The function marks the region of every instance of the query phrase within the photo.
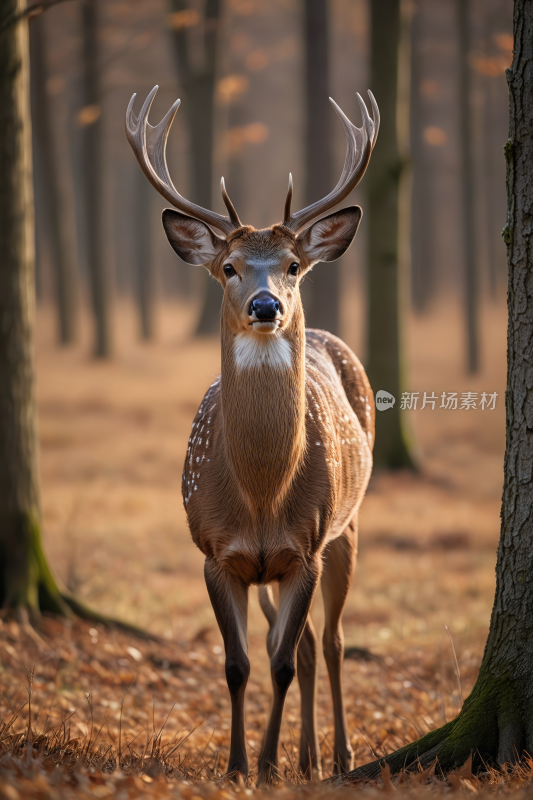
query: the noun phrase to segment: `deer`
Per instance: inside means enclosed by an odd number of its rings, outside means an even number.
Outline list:
[[[186,264],[205,267],[224,289],[220,315],[221,345],[221,372],[208,389],[193,421],[182,478],[182,494],[191,537],[205,557],[204,580],[225,647],[225,674],[231,702],[231,733],[227,775],[248,779],[249,767],[245,737],[245,692],[250,673],[247,632],[248,588],[258,584],[260,604],[269,625],[267,640],[273,691],[272,707],[257,766],[257,785],[269,785],[279,780],[278,747],[285,696],[296,674],[301,692],[301,724],[299,768],[306,778],[322,776],[316,717],[317,637],[309,612],[320,582],[325,612],[323,651],[330,681],[334,713],[334,773],[345,773],[353,768],[353,754],[344,710],[341,679],[344,645],[341,617],[353,576],[357,553],[358,513],[371,474],[375,410],[372,390],[360,361],[341,339],[322,330],[306,329],[300,290],[301,282],[315,264],[339,259],[353,242],[363,214],[357,205],[325,215],[350,195],[367,168],[379,131],[379,109],[370,91],[372,118],[363,99],[357,94],[363,125],[358,129],[330,97],[346,136],[346,159],[338,183],[328,195],[300,211],[292,212],[293,181],[290,175],[282,222],[262,230],[242,223],[221,178],[221,190],[228,217],[203,208],[181,196],[171,180],[166,161],[166,141],[181,100],[176,101],[156,127],[147,121],[157,86],[148,95],[137,118],[134,113],[135,93],[126,112],[126,136],[144,173],[154,188],[175,208],[163,210],[162,223],[171,247]]]

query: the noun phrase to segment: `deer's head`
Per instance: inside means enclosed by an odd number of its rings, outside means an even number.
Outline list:
[[[362,215],[361,207],[353,206],[322,217],[348,196],[363,176],[378,134],[379,112],[373,95],[369,92],[373,113],[372,121],[361,97],[357,94],[363,119],[363,128],[356,128],[335,103],[331,101],[344,126],[347,144],[345,164],[337,186],[324,198],[299,212],[291,213],[292,181],[290,177],[283,221],[267,229],[259,230],[243,225],[226,191],[223,178],[221,184],[222,196],[228,211],[227,217],[198,206],[182,197],[175,188],[168,172],[165,150],[169,130],[180,103],[179,99],[159,124],[153,128],[146,120],[158,86],[147,97],[138,118],[133,114],[134,94],[126,114],[126,134],[141,167],[152,185],[179,210],[166,209],[163,213],[163,225],[171,246],[186,263],[205,266],[224,288],[223,318],[232,333],[256,336],[272,336],[289,327],[297,309],[301,310],[299,287],[302,277],[319,261],[335,261],[347,250],[354,238]],[[310,225],[318,216],[322,218]]]

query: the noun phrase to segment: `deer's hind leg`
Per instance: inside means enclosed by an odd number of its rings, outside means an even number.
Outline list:
[[[321,583],[325,615],[325,625],[323,639],[323,650],[329,675],[333,702],[335,731],[334,750],[334,773],[342,773],[350,771],[353,767],[353,754],[348,733],[343,700],[341,678],[344,649],[344,639],[341,618],[346,599],[352,580],[357,553],[357,517],[354,517],[341,536],[331,541],[327,549]]]
[[[299,762],[299,769],[306,778],[321,777],[321,762],[318,741],[316,717],[316,684],[317,662],[317,637],[309,615],[297,649],[297,674],[301,698],[301,728]],[[267,651],[271,658],[273,654],[272,641],[272,632],[277,620],[277,611],[270,586],[260,586],[259,591],[259,599],[261,607],[269,623],[269,632],[267,638]]]
[[[301,697],[301,729],[299,763],[299,768],[303,775],[309,779],[313,777],[321,778],[321,762],[317,731],[316,712],[316,686],[317,664],[317,637],[309,615],[298,646],[297,655],[297,673]]]

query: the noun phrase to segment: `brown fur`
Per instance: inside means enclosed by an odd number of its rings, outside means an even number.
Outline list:
[[[205,581],[226,648],[226,676],[232,704],[232,719],[229,772],[248,774],[244,719],[244,696],[250,668],[247,652],[247,605],[249,584],[260,584],[259,598],[270,625],[268,640],[273,686],[273,706],[258,764],[259,782],[270,782],[276,777],[279,734],[285,695],[296,672],[296,651],[302,703],[300,767],[305,774],[321,774],[315,715],[316,638],[308,613],[321,578],[325,610],[324,653],[330,678],[335,718],[335,768],[342,772],[351,769],[352,756],[343,706],[340,676],[343,648],[340,619],[355,564],[357,545],[357,513],[370,476],[374,423],[373,396],[359,361],[341,341],[322,331],[306,331],[299,290],[300,278],[318,261],[334,261],[344,253],[355,236],[362,214],[359,207],[344,208],[302,229],[345,199],[365,173],[379,130],[379,110],[370,92],[373,120],[358,94],[364,126],[357,129],[334,103],[346,134],[347,150],[343,172],[334,190],[321,200],[291,215],[292,182],[290,178],[283,223],[263,231],[242,225],[222,183],[222,194],[230,217],[224,217],[187,201],[174,188],[166,167],[165,144],[179,100],[157,126],[148,126],[148,115],[157,87],[146,98],[138,118],[133,114],[134,94],[126,115],[126,135],[147,178],[179,211],[164,210],[163,223],[170,244],[185,262],[206,267],[225,289],[222,310],[222,374],[207,392],[193,424],[183,476],[183,495],[192,537],[206,556]],[[269,583],[279,583],[278,609],[272,601]]]
[[[300,278],[312,261],[301,239],[280,226],[262,231],[242,227],[221,243],[209,269],[225,288],[221,317],[222,373],[206,393],[193,424],[183,477],[183,493],[192,539],[206,556],[206,581],[226,645],[226,669],[233,707],[232,742],[229,769],[246,773],[248,768],[244,740],[243,701],[249,667],[246,651],[246,610],[247,586],[280,582],[280,611],[276,610],[268,593],[261,589],[261,604],[269,620],[274,693],[273,711],[259,764],[260,781],[273,780],[277,762],[277,747],[284,696],[294,673],[295,650],[303,633],[298,652],[298,674],[302,691],[302,734],[300,768],[320,772],[314,713],[316,636],[306,619],[321,573],[326,607],[325,653],[334,695],[336,767],[340,770],[351,768],[351,752],[344,716],[340,684],[342,645],[340,615],[351,580],[357,546],[357,513],[370,476],[374,425],[374,405],[372,391],[360,362],[341,340],[324,331],[306,330],[299,290]],[[259,283],[278,297],[283,305],[283,323],[280,334],[290,345],[293,360],[290,370],[264,365],[239,371],[234,358],[234,338],[249,331],[248,305]],[[299,278],[288,276],[288,265],[295,260],[302,266]],[[230,261],[238,275],[228,280],[222,268]],[[333,237],[343,236],[334,223],[328,227]],[[267,257],[271,266],[260,267]]]

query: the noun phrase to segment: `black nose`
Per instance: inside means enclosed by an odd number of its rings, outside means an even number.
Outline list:
[[[259,320],[274,320],[281,309],[279,300],[267,292],[261,292],[251,301],[248,312],[250,316],[254,316]]]

